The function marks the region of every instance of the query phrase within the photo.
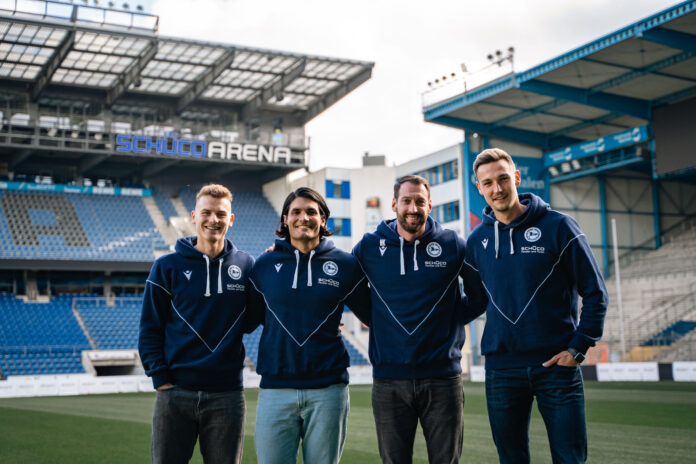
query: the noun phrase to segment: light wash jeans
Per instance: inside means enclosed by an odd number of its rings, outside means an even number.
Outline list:
[[[308,464],[325,464],[338,463],[345,443],[347,417],[349,409],[349,394],[347,385],[341,383],[318,389],[261,389],[258,398],[255,434],[255,447],[259,464],[279,464],[296,463],[300,441],[302,442],[303,463]]]
[[[240,463],[242,456],[245,409],[245,400],[243,391],[233,391],[217,393],[187,390],[179,387],[174,387],[169,389],[157,391],[153,416],[152,447],[152,462],[156,464],[166,464],[189,463],[198,438],[200,442],[200,450],[205,464],[223,464]]]

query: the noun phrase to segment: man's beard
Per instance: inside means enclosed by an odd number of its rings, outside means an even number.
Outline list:
[[[426,221],[426,216],[418,214],[418,215],[409,214],[408,216],[417,216],[419,220],[415,223],[408,222],[406,214],[398,215],[398,222],[402,229],[409,233],[414,233],[419,232],[422,227]]]

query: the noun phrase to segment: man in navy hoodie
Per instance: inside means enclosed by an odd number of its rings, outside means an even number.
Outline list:
[[[371,290],[371,316],[369,353],[373,368],[372,402],[380,454],[384,463],[412,463],[414,438],[419,419],[425,436],[429,463],[457,463],[462,452],[464,399],[461,377],[461,349],[465,340],[465,324],[468,320],[459,285],[459,277],[463,276],[467,295],[474,306],[485,307],[485,298],[476,274],[464,265],[465,241],[453,231],[444,229],[429,216],[432,207],[428,182],[420,176],[409,175],[399,178],[394,186],[393,210],[397,218],[382,222],[375,233],[367,233],[353,250],[369,281]]]
[[[587,350],[601,338],[608,299],[604,282],[585,235],[572,217],[552,210],[541,198],[529,193],[517,194],[516,187],[520,185],[520,174],[510,156],[500,148],[486,149],[478,155],[473,166],[478,188],[488,204],[483,213],[483,224],[474,230],[467,240],[467,265],[478,272],[489,297],[481,352],[486,356],[486,393],[490,425],[501,463],[530,463],[528,435],[532,403],[535,398],[546,425],[553,463],[583,463],[587,457],[587,445],[583,385],[579,366]],[[582,311],[578,318],[578,296],[582,296]]]
[[[325,237],[332,234],[325,226],[330,212],[321,194],[309,188],[303,187],[291,193],[284,202],[274,250],[259,257],[253,269],[250,281],[257,293],[249,319],[264,325],[260,341],[257,370],[261,377],[256,420],[255,439],[258,462],[262,464],[283,464],[297,461],[298,445],[302,442],[303,461],[308,464],[330,464],[339,462],[345,439],[349,399],[347,387],[349,356],[338,328],[345,303],[365,322],[369,322],[369,293],[364,275],[354,257],[338,249]]]
[[[231,209],[232,195],[224,186],[212,184],[202,188],[196,196],[196,209],[190,214],[196,227],[196,236],[179,239],[176,245],[176,252],[162,257],[155,261],[146,283],[140,326],[139,351],[146,374],[151,377],[157,392],[153,416],[152,449],[152,463],[189,463],[198,437],[205,464],[241,462],[245,405],[243,393],[242,374],[245,351],[242,343],[243,325],[247,302],[248,279],[253,265],[253,258],[235,247],[224,235],[234,219]]]

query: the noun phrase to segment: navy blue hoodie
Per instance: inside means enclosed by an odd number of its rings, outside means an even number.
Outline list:
[[[603,279],[586,238],[573,218],[553,210],[540,198],[532,194],[525,193],[518,196],[527,209],[516,220],[507,225],[497,221],[490,207],[484,208],[483,223],[472,232],[467,241],[467,264],[478,271],[489,298],[486,314],[486,324],[482,341],[482,353],[486,358],[486,368],[536,367],[570,346],[584,353],[601,338],[608,297]],[[578,295],[582,296],[582,313],[578,319]]]
[[[176,244],[176,252],[156,259],[146,283],[139,333],[139,352],[146,374],[152,378],[154,387],[169,383],[188,389],[214,392],[242,390],[242,372],[245,354],[242,342],[244,315],[247,303],[248,280],[253,264],[253,257],[239,250],[227,239],[222,254],[213,259],[195,249],[196,237],[180,238]]]
[[[374,233],[367,233],[353,250],[370,283],[372,308],[369,352],[375,378],[406,379],[447,377],[460,373],[461,349],[465,340],[465,324],[467,319],[458,279],[462,275],[467,293],[470,298],[472,286],[480,285],[475,274],[463,266],[465,255],[465,241],[452,230],[444,229],[428,216],[424,234],[414,241],[406,241],[397,232],[395,219],[382,222]]]
[[[335,247],[332,241],[323,238],[319,245],[307,254],[303,254],[286,240],[276,240],[274,250],[259,257],[253,269],[250,282],[258,293],[251,307],[250,318],[264,325],[259,345],[257,371],[261,376],[260,387],[265,388],[322,388],[338,383],[348,383],[349,356],[338,328],[345,304],[366,323],[369,319],[369,294],[364,276],[358,264],[353,256]]]

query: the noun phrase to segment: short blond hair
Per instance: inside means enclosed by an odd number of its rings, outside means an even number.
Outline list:
[[[232,204],[233,196],[229,189],[222,185],[218,184],[209,184],[202,187],[199,191],[196,196],[196,202],[203,196],[210,196],[214,198],[221,199],[228,199]]]
[[[509,154],[503,150],[499,148],[490,148],[484,150],[478,154],[473,164],[474,175],[476,173],[478,168],[482,165],[501,160],[505,160],[509,164],[513,171],[515,171],[516,167],[514,162]]]

